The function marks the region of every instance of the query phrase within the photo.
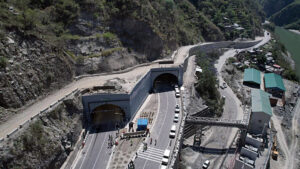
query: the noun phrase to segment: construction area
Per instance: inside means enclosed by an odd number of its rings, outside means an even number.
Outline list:
[[[280,74],[283,70],[277,66],[273,71],[267,70],[258,70],[254,68],[243,68],[236,57],[239,53],[248,52],[253,53],[262,52],[261,48],[252,49],[237,51],[230,53],[230,51],[224,53],[216,62],[215,66],[219,83],[219,90],[225,100],[224,110],[221,118],[214,118],[210,117],[212,113],[205,107],[205,102],[190,90],[190,102],[197,102],[204,105],[202,109],[192,108],[190,109],[195,112],[189,112],[190,116],[186,117],[185,135],[182,147],[180,168],[206,168],[207,159],[210,163],[208,168],[228,168],[233,169],[248,168],[250,169],[255,168],[259,169],[264,168],[280,169],[285,168],[299,168],[299,160],[300,152],[298,138],[300,103],[298,99],[300,95],[300,86],[296,83],[282,78]],[[254,58],[253,64],[257,63]]]

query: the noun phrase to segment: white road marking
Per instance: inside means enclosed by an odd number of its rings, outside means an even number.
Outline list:
[[[167,96],[167,100],[166,98],[167,104],[166,108],[167,106],[166,110],[164,120],[162,124],[165,124],[166,116],[167,118],[167,113],[169,105],[168,97],[169,99],[168,94],[166,94]],[[160,136],[161,132],[163,128],[164,127],[161,127],[159,132],[158,136]]]
[[[87,155],[89,151],[91,145],[92,145],[94,135],[93,133],[91,140],[91,141],[87,149],[87,151],[86,151],[81,164],[79,169],[81,169]]]
[[[101,146],[100,150],[97,155],[96,160],[94,164],[92,169],[94,169],[96,165],[100,154],[103,148],[104,143],[106,139],[107,132],[106,132]]]
[[[161,163],[162,158],[163,156],[164,150],[159,149],[151,147],[150,147],[145,151],[144,152],[140,149],[139,148],[138,154],[138,158],[141,158],[146,160],[146,161],[143,168],[145,168],[146,164],[148,160],[156,163]]]

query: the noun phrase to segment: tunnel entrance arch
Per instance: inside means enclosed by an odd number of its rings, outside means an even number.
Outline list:
[[[112,104],[104,104],[97,107],[92,111],[91,115],[91,119],[93,126],[101,130],[108,130],[113,129],[116,127],[121,127],[123,123],[125,120],[125,111],[120,107],[116,105]]]
[[[154,79],[153,83],[153,87],[154,89],[160,84],[170,84],[171,86],[178,85],[178,77],[175,75],[171,73],[164,73],[162,74],[161,74]]]

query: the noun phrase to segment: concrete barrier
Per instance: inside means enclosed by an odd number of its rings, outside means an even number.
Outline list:
[[[129,133],[122,133],[121,135],[121,139],[133,138],[140,137],[145,137],[147,133],[146,129],[145,131],[140,131]]]

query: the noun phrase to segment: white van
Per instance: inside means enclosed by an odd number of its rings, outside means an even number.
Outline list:
[[[174,125],[172,125],[170,132],[169,138],[170,137],[171,138],[175,138],[176,132],[176,126]]]
[[[166,149],[164,152],[162,160],[162,164],[161,168],[162,168],[167,166],[169,161],[170,151],[169,149]]]
[[[176,97],[180,97],[180,92],[178,88],[175,88],[175,95]]]

